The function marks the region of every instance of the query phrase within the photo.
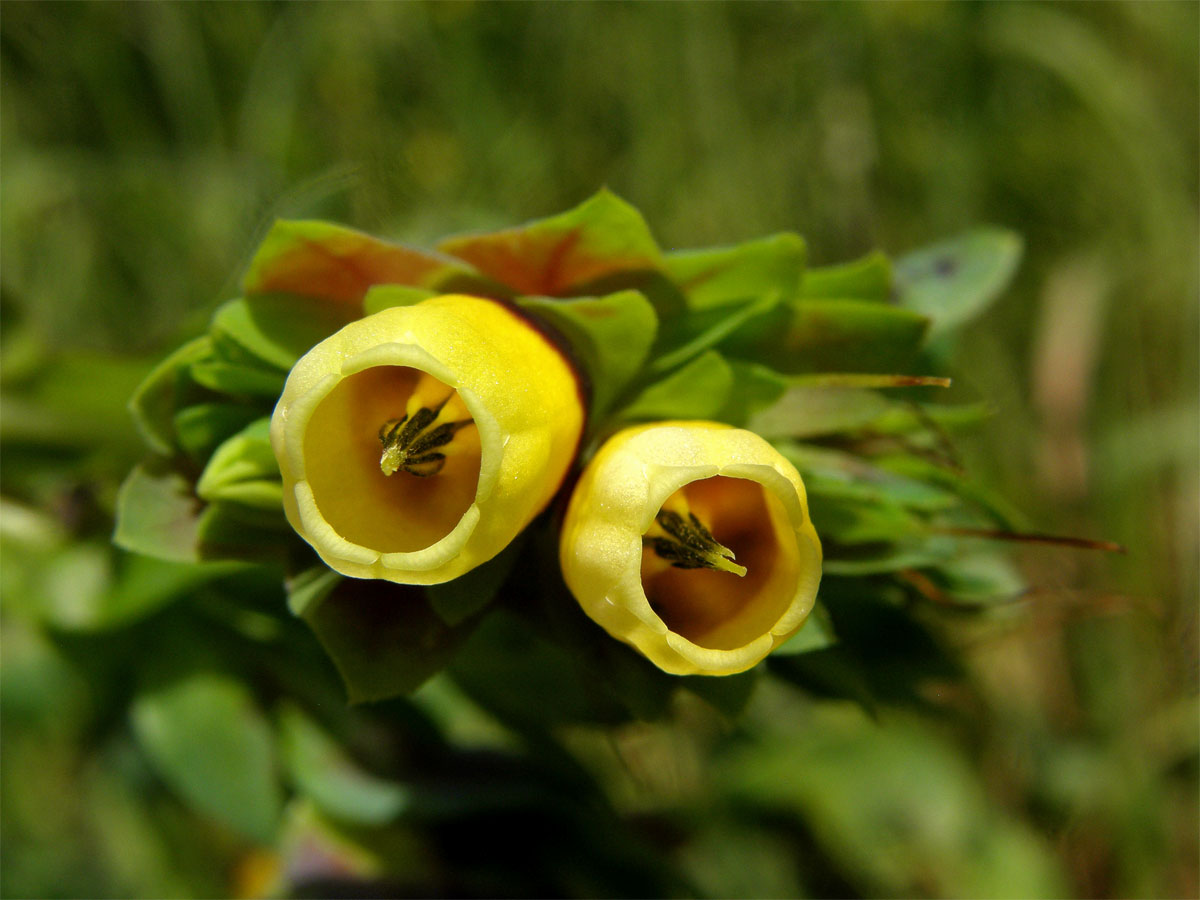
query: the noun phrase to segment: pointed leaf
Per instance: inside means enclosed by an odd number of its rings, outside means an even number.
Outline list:
[[[808,497],[810,515],[814,526],[824,541],[832,541],[842,545],[872,543],[893,543],[923,531],[921,521],[900,506],[883,500],[863,501],[851,497],[830,495],[814,491]]]
[[[198,520],[204,504],[194,495],[190,481],[161,460],[151,460],[134,468],[121,486],[117,500],[116,528],[113,539],[116,544],[128,550],[169,561],[184,562],[198,562],[197,543]]]
[[[220,359],[205,358],[193,362],[189,368],[190,375],[197,383],[214,391],[237,397],[265,399],[274,402],[282,392],[287,375],[280,371],[261,368],[257,366],[231,362]]]
[[[661,254],[642,216],[636,209],[607,190],[602,190],[579,206],[565,213],[499,232],[450,238],[439,245],[439,250],[466,261],[484,274],[509,287],[517,294],[540,296],[566,296],[579,293],[582,286],[623,270],[656,270],[661,268]]]
[[[274,223],[251,262],[242,286],[247,295],[287,293],[343,304],[357,312],[360,302],[372,285],[396,284],[452,291],[457,283],[479,281],[466,265],[443,256],[387,242],[358,231],[322,221],[279,221]]]
[[[524,544],[523,536],[520,536],[495,558],[449,582],[428,586],[427,593],[430,605],[448,626],[458,626],[481,611],[493,601],[507,580],[519,558]]]
[[[321,563],[288,578],[286,582],[289,609],[293,615],[302,616],[311,606],[324,600],[344,577]]]
[[[584,366],[592,388],[592,414],[597,420],[606,413],[620,393],[639,372],[654,341],[658,323],[654,307],[637,291],[624,291],[604,297],[561,300],[534,297],[519,300],[521,307],[558,329],[568,341]]]
[[[596,684],[590,681],[585,659],[571,646],[535,633],[525,622],[505,610],[499,610],[487,618],[448,670],[454,681],[473,701],[503,722],[525,728],[545,729],[548,725],[569,722],[618,722],[628,715],[610,692],[610,686],[601,676]]]
[[[961,678],[961,664],[946,651],[925,626],[906,611],[858,580],[826,577],[821,586],[823,600],[839,642],[826,650],[789,656],[770,656],[771,670],[788,680],[819,693],[862,700],[864,690],[869,698],[868,705],[881,704],[928,705],[921,692],[921,685],[930,679],[945,680]],[[852,671],[858,673],[855,678],[847,677]]]
[[[270,418],[265,417],[257,420],[223,443],[214,453],[196,485],[196,494],[208,502],[223,501],[237,503],[270,511],[282,510],[282,483],[278,465],[269,439]]]
[[[236,566],[214,564],[202,565],[174,563],[138,554],[123,553],[111,548],[81,542],[56,555],[53,566],[48,566],[41,592],[45,594],[45,614],[54,627],[71,631],[94,632],[123,627],[133,622],[143,619],[193,591],[198,586],[229,574]]]
[[[765,320],[780,304],[780,294],[770,293],[748,302],[718,307],[671,318],[665,323],[650,370],[655,373],[667,372],[687,362],[706,350],[713,348],[753,320]]]
[[[255,360],[269,367],[288,372],[297,360],[317,343],[335,332],[357,316],[353,307],[336,305],[320,299],[277,294],[265,294],[236,299],[223,304],[215,313],[211,328],[211,335],[218,346],[231,343]]]
[[[872,302],[853,300],[800,300],[782,306],[749,322],[723,343],[721,348],[728,354],[758,361],[785,373],[824,372],[902,372],[915,356],[924,338],[928,323],[924,317],[908,310]]]
[[[129,407],[142,437],[154,451],[163,455],[170,455],[175,451],[176,433],[173,416],[183,402],[188,386],[193,384],[190,368],[193,363],[212,356],[212,340],[206,336],[189,342],[178,349],[153,369],[135,392],[130,401]]]
[[[308,797],[326,814],[343,821],[372,825],[378,825],[393,820],[409,806],[409,796],[404,786],[372,775],[361,768],[349,757],[333,737],[326,733],[296,706],[288,704],[282,710],[279,716],[281,757],[291,779],[300,793]]]
[[[987,604],[1001,602],[1009,602],[1018,598],[1026,591],[1028,585],[1011,561],[1006,556],[996,552],[979,551],[965,553],[926,571],[931,581],[957,601],[973,604]]]
[[[302,614],[331,658],[341,675],[351,702],[371,702],[410,693],[445,666],[474,627],[475,618],[451,628],[433,610],[422,588],[388,582],[342,579],[322,601],[308,606]]]
[[[1029,530],[1028,518],[1004,498],[958,472],[922,458],[908,454],[897,454],[875,460],[876,464],[898,474],[917,479],[946,488],[977,507],[993,519],[1002,529],[1018,532]]]
[[[742,713],[749,702],[762,674],[759,669],[753,668],[747,671],[734,675],[719,677],[712,677],[700,675],[680,677],[680,681],[682,687],[704,700],[728,718],[733,719]]]
[[[838,643],[834,632],[831,618],[823,603],[819,599],[798,633],[774,649],[770,655],[774,657],[791,656],[828,648]]]
[[[679,419],[705,419],[714,417],[728,402],[734,383],[733,370],[719,352],[709,350],[690,363],[646,388],[621,413],[621,417],[628,420]]]
[[[827,540],[822,544],[826,554],[823,563],[823,573],[828,576],[841,576],[850,578],[890,573],[908,569],[926,568],[939,565],[953,558],[958,552],[955,541],[946,538],[921,535],[907,541],[850,545],[839,545]]]
[[[807,269],[800,290],[801,297],[815,299],[851,299],[878,302],[884,302],[890,299],[893,286],[893,271],[891,262],[886,255],[879,251],[875,251],[857,260],[837,265]]]
[[[285,519],[281,506],[273,511],[231,502],[209,503],[198,520],[196,537],[198,554],[202,560],[240,560],[249,562],[283,564],[300,540]]]
[[[134,731],[161,777],[195,808],[218,819],[249,839],[264,843],[272,842],[283,804],[275,773],[271,732],[245,687],[233,678],[213,672],[199,671],[171,679],[142,692],[135,700],[131,712]]]
[[[920,511],[944,510],[959,503],[959,498],[953,493],[923,481],[897,474],[850,453],[786,441],[776,441],[776,447],[795,466],[802,476],[808,493],[867,504],[893,504]]]
[[[980,228],[925,249],[901,257],[895,264],[899,304],[931,319],[930,337],[935,337],[961,326],[980,313],[1005,290],[1014,275],[1022,253],[1022,240],[1015,232],[999,228]]]
[[[802,438],[860,429],[869,425],[891,407],[891,401],[877,392],[856,388],[791,386],[775,404],[750,418],[748,428],[767,438]]]
[[[260,416],[260,410],[248,405],[220,402],[206,402],[184,407],[175,414],[173,424],[179,447],[195,460],[203,461],[208,459],[217,446]]]
[[[684,292],[691,310],[701,310],[773,294],[785,300],[791,299],[799,289],[804,269],[806,251],[805,242],[799,235],[783,233],[735,246],[670,253],[665,257],[664,264],[668,274]]]
[[[783,397],[788,387],[788,379],[768,367],[755,363],[738,360],[728,360],[733,377],[733,384],[727,401],[720,411],[714,416],[716,420],[743,428],[750,419],[758,413],[771,407]]]

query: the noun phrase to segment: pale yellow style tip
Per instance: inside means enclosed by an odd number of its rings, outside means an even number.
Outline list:
[[[751,432],[710,422],[670,422],[625,429],[608,440],[587,467],[571,497],[560,540],[560,559],[565,581],[585,612],[612,635],[636,648],[660,668],[674,674],[728,675],[750,669],[800,628],[813,608],[821,575],[821,545],[809,517],[804,486],[796,469],[767,442]]]
[[[556,347],[514,309],[490,300],[451,294],[385,310],[353,322],[311,349],[293,368],[271,421],[271,441],[283,475],[285,511],[290,523],[331,568],[347,576],[434,585],[455,578],[498,554],[547,504],[560,485],[576,453],[584,415],[574,372]]]

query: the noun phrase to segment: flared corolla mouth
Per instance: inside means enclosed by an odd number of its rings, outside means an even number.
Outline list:
[[[770,632],[790,608],[800,580],[801,562],[789,516],[781,501],[756,480],[720,475],[693,481],[677,489],[666,499],[644,537],[641,567],[642,587],[651,608],[667,629],[699,647],[712,650],[735,650]]]
[[[361,565],[402,565],[413,568],[433,568],[457,552],[470,536],[479,517],[477,503],[484,501],[495,483],[502,446],[493,420],[466,389],[425,351],[411,344],[382,344],[343,363],[340,376],[329,376],[316,384],[290,411],[286,432],[289,462],[296,477],[297,512],[317,551]]]

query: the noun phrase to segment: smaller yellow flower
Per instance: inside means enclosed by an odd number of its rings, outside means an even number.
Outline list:
[[[285,511],[290,522],[330,567],[347,576],[432,585],[452,579],[495,556],[548,504],[572,462],[582,430],[583,409],[574,372],[554,344],[514,310],[495,301],[452,294],[390,309],[356,320],[311,349],[292,369],[271,421],[271,441],[283,475]]]
[[[794,467],[765,440],[748,431],[708,422],[669,422],[625,429],[608,440],[590,463],[572,494],[561,537],[560,558],[565,581],[586,613],[613,636],[632,645],[663,670],[675,674],[727,675],[750,669],[801,627],[813,607],[821,574],[821,546],[808,514],[804,485]]]

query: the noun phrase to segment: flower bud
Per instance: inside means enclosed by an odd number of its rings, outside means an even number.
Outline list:
[[[751,668],[801,627],[813,607],[821,574],[821,546],[808,514],[804,485],[794,467],[767,442],[751,432],[709,422],[668,422],[626,429],[608,440],[587,467],[572,495],[561,536],[560,559],[566,583],[586,613],[613,636],[632,645],[663,670],[675,674],[729,675]]]
[[[452,295],[387,309],[353,322],[312,348],[292,369],[271,421],[271,441],[283,475],[285,511],[290,522],[330,567],[346,576],[433,585],[457,577],[496,555],[548,504],[572,462],[582,430],[583,408],[574,371],[549,339],[513,309],[492,300]]]

